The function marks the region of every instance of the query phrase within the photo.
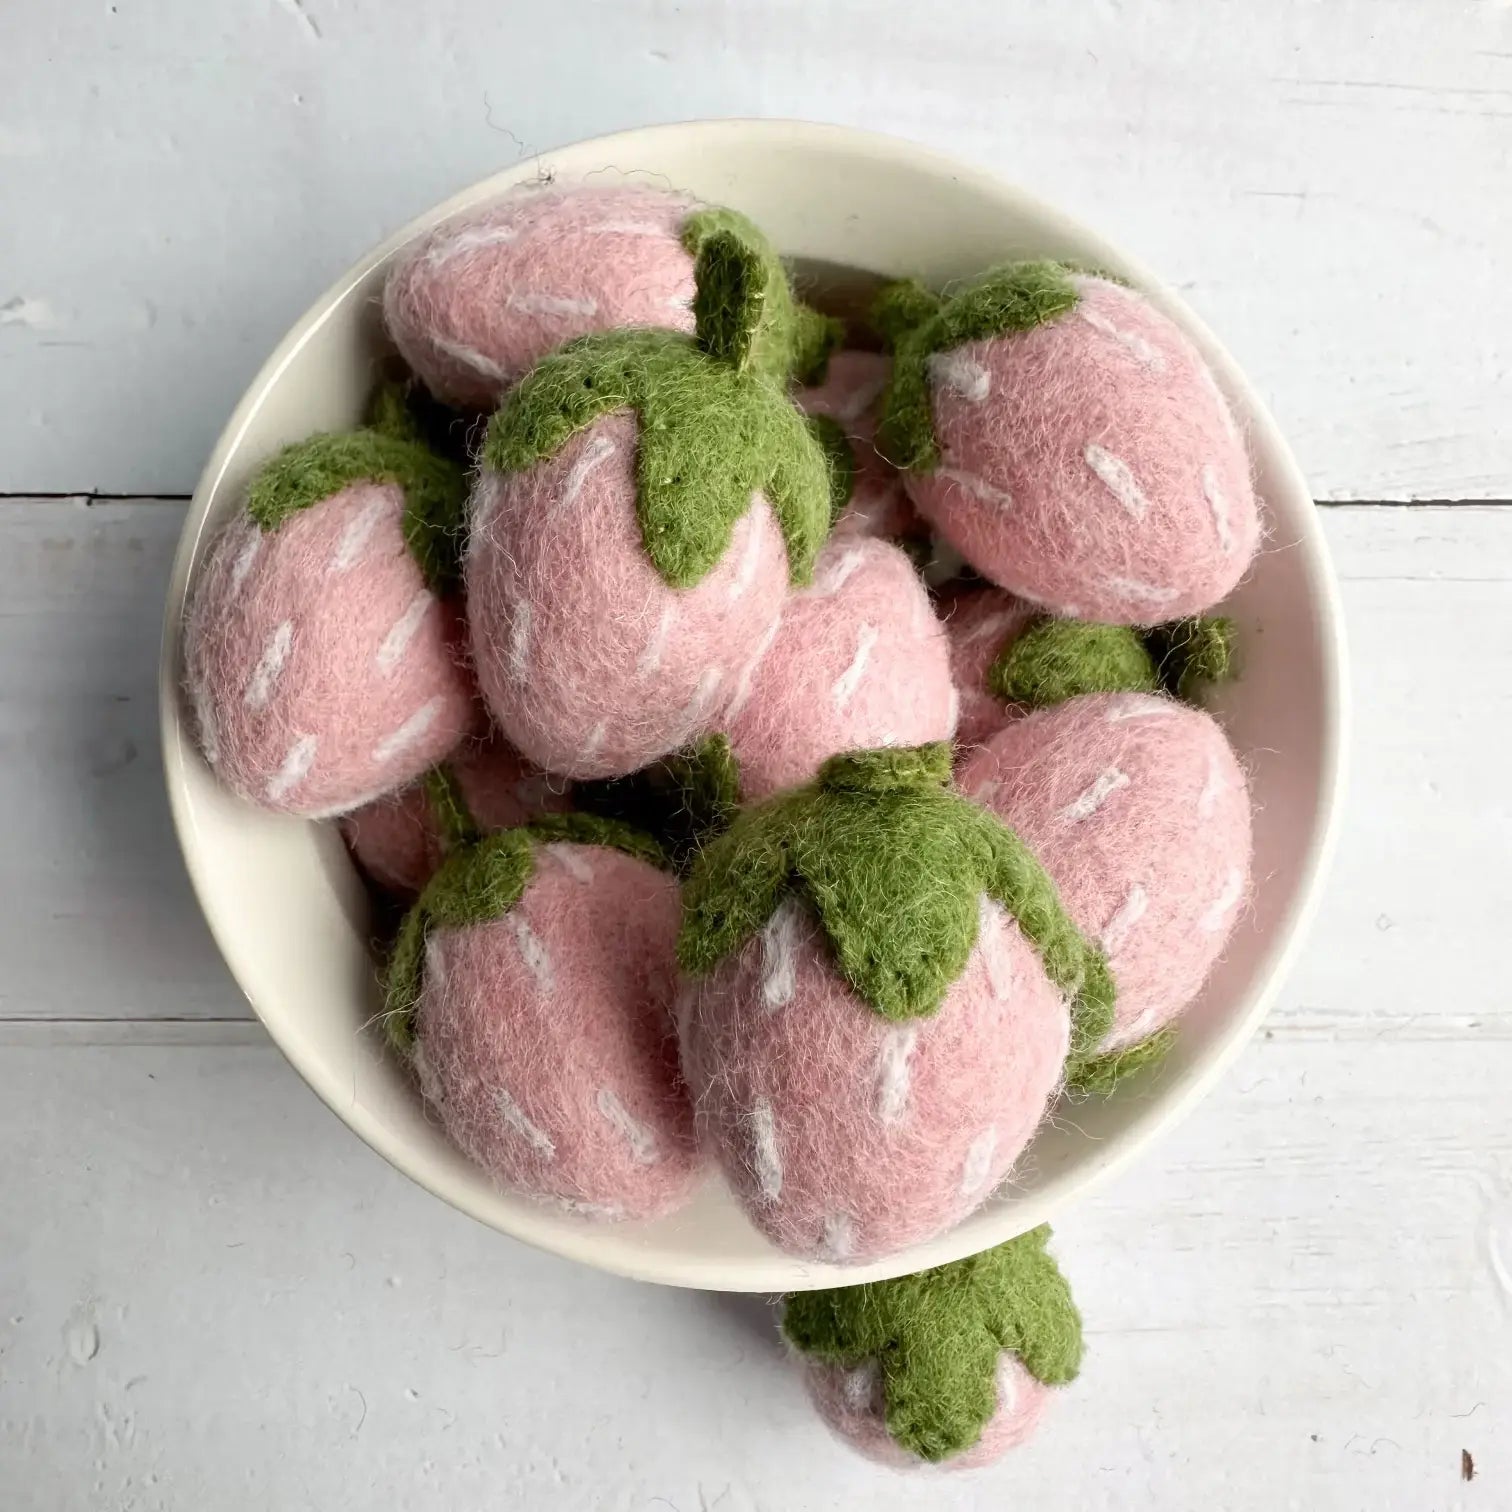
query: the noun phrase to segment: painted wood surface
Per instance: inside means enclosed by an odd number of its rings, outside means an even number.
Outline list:
[[[0,653],[0,804],[16,840],[0,853],[5,978],[0,993],[0,1463],[23,1466],[21,1507],[454,1507],[501,1496],[539,1508],[749,1508],[912,1507],[919,1489],[858,1464],[814,1425],[760,1303],[636,1288],[529,1252],[464,1221],[390,1171],[320,1107],[251,1022],[193,910],[168,827],[155,751],[152,649],[181,504],[11,500],[0,506],[0,584],[10,629]],[[990,1473],[933,1487],[930,1505],[965,1509],[1055,1487],[1048,1504],[1167,1508],[1449,1508],[1499,1505],[1512,1435],[1512,1013],[1498,970],[1512,828],[1501,743],[1512,717],[1512,508],[1329,508],[1325,513],[1356,647],[1358,723],[1349,824],[1318,929],[1266,1030],[1200,1112],[1123,1179],[1060,1225],[1060,1246],[1092,1326],[1089,1370],[1037,1445]],[[1459,1482],[1461,1449],[1479,1465],[1475,1484]]]
[[[1094,0],[956,0],[934,7],[847,0],[555,0],[550,6],[430,0],[420,13],[400,0],[79,0],[6,7],[0,66],[0,446],[8,489],[187,492],[225,415],[279,334],[354,258],[413,214],[524,153],[649,122],[704,116],[787,115],[865,126],[921,140],[1022,182],[1141,254],[1206,316],[1275,407],[1319,496],[1336,499],[1509,497],[1512,294],[1505,253],[1512,182],[1512,9],[1502,0]]]
[[[1512,506],[1512,322],[1512,7],[1503,0],[1279,0],[1265,7],[1183,0],[965,0],[926,10],[851,0],[495,4],[382,0],[90,0],[10,8],[0,22],[0,899],[0,1508],[614,1509],[1057,1508],[1446,1512],[1512,1504],[1512,1008],[1500,976],[1512,819],[1504,753],[1512,727]],[[760,1301],[643,1289],[538,1255],[467,1222],[388,1169],[322,1109],[253,1023],[198,917],[172,840],[158,762],[154,678],[162,595],[184,505],[171,497],[88,503],[83,494],[182,495],[237,395],[284,327],[363,248],[447,191],[535,149],[647,121],[741,113],[822,118],[910,135],[1020,180],[1126,243],[1183,290],[1270,398],[1320,498],[1358,502],[1325,510],[1354,642],[1355,745],[1347,827],[1318,928],[1266,1029],[1193,1119],[1059,1226],[1058,1248],[1091,1324],[1088,1371],[1034,1445],[983,1476],[903,1481],[858,1462],[817,1428]]]

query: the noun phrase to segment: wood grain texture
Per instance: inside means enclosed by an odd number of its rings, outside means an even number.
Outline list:
[[[1338,1040],[1283,1031],[1259,1040],[1216,1094],[1154,1154],[1060,1225],[1057,1246],[1089,1322],[1089,1364],[1032,1445],[987,1473],[919,1483],[868,1467],[825,1437],[772,1338],[764,1302],[639,1287],[534,1253],[465,1221],[389,1169],[328,1115],[251,1026],[0,1027],[0,1444],[8,1512],[54,1512],[58,1507],[295,1508],[769,1509],[1053,1507],[1404,1512],[1505,1505],[1512,1426],[1512,1358],[1505,1346],[1512,1237],[1512,1049],[1504,1039],[1434,1045],[1391,1030]],[[1476,1487],[1458,1484],[1463,1447],[1480,1467]]]
[[[467,1222],[385,1167],[323,1110],[250,1022],[197,1022],[246,1012],[196,919],[169,831],[155,754],[152,673],[161,592],[183,505],[38,501],[1,504],[0,809],[19,821],[19,842],[0,850],[6,972],[0,1042],[0,1446],[8,1512],[61,1507],[449,1508],[498,1502],[535,1508],[910,1509],[925,1488],[868,1468],[831,1443],[812,1419],[760,1302],[636,1288],[535,1254]],[[1341,507],[1325,512],[1357,651],[1354,795],[1333,883],[1309,948],[1265,1030],[1202,1109],[1134,1169],[1061,1224],[1059,1245],[1092,1329],[1088,1370],[1035,1444],[990,1473],[928,1483],[929,1506],[965,1510],[1030,1496],[1038,1505],[1176,1509],[1469,1509],[1506,1499],[1512,1434],[1512,1013],[1496,968],[1512,822],[1499,739],[1512,724],[1512,509]],[[1478,1466],[1474,1485],[1458,1481],[1462,1448]]]
[[[942,9],[845,0],[767,0],[763,5],[575,0],[533,7],[431,0],[420,28],[402,0],[243,0],[213,7],[196,0],[86,4],[12,7],[0,56],[0,451],[9,489],[187,492],[234,400],[290,321],[355,257],[408,216],[525,152],[657,120],[737,114],[808,116],[908,135],[995,170],[1062,204],[1144,257],[1207,317],[1275,407],[1319,496],[1331,498],[1512,498],[1505,416],[1512,411],[1512,291],[1504,256],[1512,224],[1512,10],[1498,0],[1275,0],[1261,7],[1184,0],[960,1]]]

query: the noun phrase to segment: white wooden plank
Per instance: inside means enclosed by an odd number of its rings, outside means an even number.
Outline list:
[[[198,913],[172,836],[157,738],[156,659],[168,570],[185,509],[181,503],[96,504],[0,500],[0,827],[0,962],[0,1017],[243,1017],[249,1011],[220,960]]]
[[[1200,0],[1129,0],[1089,5],[961,0],[946,10],[860,0],[712,0],[500,6],[489,0],[431,0],[420,27],[405,0],[244,0],[214,7],[195,0],[10,7],[0,68],[0,489],[186,491],[239,391],[289,321],[356,255],[405,218],[519,153],[650,121],[720,114],[812,116],[909,135],[1024,182],[1125,242],[1189,295],[1271,399],[1322,497],[1512,497],[1505,419],[1512,405],[1503,334],[1512,326],[1512,285],[1503,272],[1512,219],[1512,10],[1496,0],[1275,0],[1259,7]]]
[[[219,963],[184,879],[162,792],[156,740],[155,655],[162,590],[184,506],[168,502],[94,504],[11,501],[0,505],[0,593],[7,629],[0,646],[0,798],[15,842],[0,848],[0,960],[0,1018],[245,1017],[246,1006]],[[1309,986],[1292,1006],[1292,1027],[1314,1023],[1350,1036],[1380,1033],[1510,1032],[1512,1008],[1496,991],[1497,975],[1474,946],[1500,937],[1506,896],[1501,859],[1512,851],[1512,809],[1501,750],[1512,719],[1512,508],[1380,509],[1332,508],[1324,515],[1342,575],[1353,643],[1357,729],[1350,820],[1309,962]],[[1466,941],[1445,958],[1442,940]]]
[[[538,1508],[906,1509],[1032,1505],[1271,1512],[1280,1507],[1400,1512],[1505,1505],[1512,1430],[1512,1356],[1505,1347],[1512,1217],[1512,1049],[1505,1040],[1422,1046],[1394,1035],[1261,1039],[1195,1117],[1125,1178],[1062,1223],[1058,1244],[1089,1323],[1089,1364],[1033,1445],[991,1472],[921,1485],[868,1467],[831,1443],[813,1421],[760,1301],[641,1288],[535,1254],[463,1220],[383,1165],[323,1111],[249,1025],[96,1027],[57,1043],[57,1027],[0,1030],[0,1448],[7,1512],[51,1512],[58,1507],[413,1509],[492,1505]],[[1459,1483],[1461,1449],[1480,1467],[1474,1487]]]
[[[52,1017],[240,1012],[179,880],[151,746],[156,605],[182,506],[40,502],[1,505],[0,808],[22,827],[0,857],[6,999],[0,1035],[0,1447],[8,1507],[127,1506],[455,1507],[490,1499],[539,1508],[916,1506],[920,1488],[855,1463],[817,1430],[755,1302],[640,1290],[527,1252],[464,1222],[387,1169],[326,1115],[250,1023],[45,1022]],[[992,1474],[930,1486],[931,1506],[967,1509],[1030,1495],[1051,1505],[1416,1510],[1499,1505],[1512,1431],[1512,1357],[1505,1347],[1512,1263],[1512,1011],[1498,985],[1511,820],[1499,744],[1511,724],[1512,509],[1339,509],[1325,515],[1343,577],[1355,651],[1356,781],[1339,864],[1315,937],[1266,1030],[1203,1109],[1127,1176],[1063,1222],[1061,1248],[1090,1322],[1092,1349],[1086,1376],[1035,1445]],[[124,737],[138,757],[89,761]],[[1475,1485],[1458,1482],[1461,1449],[1479,1466]]]

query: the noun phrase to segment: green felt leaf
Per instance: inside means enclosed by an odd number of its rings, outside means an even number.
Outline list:
[[[1158,679],[1163,689],[1188,702],[1196,702],[1204,686],[1226,683],[1237,675],[1237,630],[1234,620],[1224,616],[1194,616],[1156,627],[1145,634],[1149,650],[1158,667]]]
[[[1161,687],[1154,660],[1138,630],[1127,627],[1045,617],[1031,623],[1003,649],[988,672],[988,689],[1004,701],[1042,708],[1084,694],[1131,691],[1156,692]]]
[[[815,382],[843,336],[843,326],[795,299],[786,269],[768,239],[744,214],[727,208],[713,207],[693,212],[683,224],[683,243],[696,260],[694,309],[697,339],[707,352],[742,369],[750,367],[779,381]]]
[[[629,408],[638,416],[637,509],[644,548],[666,583],[678,588],[696,585],[726,554],[734,527],[758,490],[769,500],[785,537],[791,582],[807,583],[829,522],[829,477],[823,454],[783,389],[759,372],[738,369],[707,354],[685,336],[661,330],[634,329],[588,334],[543,359],[506,398],[491,421],[483,450],[484,463],[501,472],[522,471],[557,453],[571,436],[604,415]]]
[[[1146,1068],[1162,1063],[1177,1039],[1175,1026],[1168,1026],[1146,1039],[1126,1048],[1087,1058],[1069,1069],[1066,1082],[1071,1091],[1104,1098],[1112,1094],[1123,1081]]]
[[[914,281],[888,287],[879,296],[871,317],[892,348],[894,359],[892,378],[883,401],[878,433],[879,451],[901,469],[929,472],[939,465],[940,455],[933,428],[928,369],[929,357],[966,343],[1030,329],[1075,309],[1079,298],[1067,267],[1051,260],[1009,263],[988,271],[945,297],[935,296]]]
[[[1009,1351],[1042,1383],[1062,1386],[1077,1376],[1083,1355],[1082,1321],[1065,1280],[1046,1247],[1051,1231],[1042,1227],[968,1259],[888,1281],[788,1295],[784,1302],[783,1333],[796,1350],[818,1360],[852,1369],[875,1361],[881,1368],[887,1432],[901,1446],[931,1463],[947,1459],[974,1446],[997,1407],[996,1373],[1000,1352]]]
[[[811,415],[806,418],[806,425],[823,452],[829,476],[830,516],[831,527],[840,520],[853,495],[856,472],[856,461],[853,448],[842,426],[830,416]]]
[[[666,866],[665,856],[655,842],[624,824],[587,813],[546,815],[525,826],[499,831],[462,845],[448,854],[402,922],[387,971],[384,1022],[391,1045],[406,1053],[414,1044],[414,1014],[422,989],[426,940],[431,928],[464,928],[502,918],[519,902],[534,872],[536,847],[557,842],[610,846],[656,866]]]
[[[250,516],[265,531],[274,531],[293,515],[359,482],[400,485],[405,497],[403,535],[428,584],[439,593],[451,592],[459,580],[461,529],[468,482],[461,467],[434,454],[418,441],[366,427],[352,432],[319,434],[285,448],[264,465],[252,481],[247,499]]]
[[[573,801],[579,808],[625,822],[654,837],[666,851],[675,870],[684,875],[702,848],[729,828],[738,812],[740,797],[740,770],[727,736],[718,733],[627,776],[573,784]]]
[[[980,898],[985,892],[1003,904],[1039,951],[1049,977],[1073,999],[1073,1044],[1096,1043],[1111,1017],[1111,984],[1100,951],[1081,937],[1062,908],[1051,879],[1023,844],[984,809],[946,788],[951,770],[948,744],[850,754],[827,762],[815,783],[748,809],[699,856],[685,889],[679,959],[690,974],[705,974],[760,931],[785,896],[798,896],[819,920],[841,976],[882,1016],[896,1020],[933,1014],[964,969],[977,938]]]

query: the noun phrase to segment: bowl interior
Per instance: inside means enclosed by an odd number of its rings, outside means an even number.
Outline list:
[[[1138,265],[1081,227],[1013,189],[904,142],[831,128],[779,122],[718,122],[652,129],[566,148],[477,184],[415,222],[349,272],[299,322],[256,378],[220,440],[193,499],[170,586],[163,652],[162,721],[169,793],[192,880],[228,965],[275,1041],[330,1108],[379,1152],[430,1190],[504,1233],[609,1270],[664,1283],[770,1293],[904,1273],[980,1250],[1042,1221],[1184,1114],[1253,1032],[1309,914],[1329,845],[1342,755],[1342,641],[1334,584],[1309,495],[1274,423],[1210,333]],[[1104,266],[1150,292],[1203,346],[1249,435],[1268,520],[1268,547],[1227,607],[1243,633],[1244,675],[1214,706],[1252,776],[1256,816],[1257,903],[1185,1024],[1170,1060],[1106,1102],[1063,1107],[1035,1142],[1010,1187],[951,1233],[874,1266],[838,1269],[781,1255],[752,1229],[715,1178],[685,1212],[653,1224],[599,1227],[494,1190],[429,1121],[408,1079],[364,1026],[380,1005],[365,895],[334,829],[266,815],[225,795],[197,755],[179,697],[181,629],[186,590],[214,528],[239,506],[247,475],[276,447],[314,431],[356,424],[386,348],[375,300],[395,249],[442,218],[546,171],[562,182],[605,183],[627,176],[676,186],[747,211],[797,263],[812,294],[843,308],[881,276],[912,274],[939,285],[1009,256],[1050,255]]]

